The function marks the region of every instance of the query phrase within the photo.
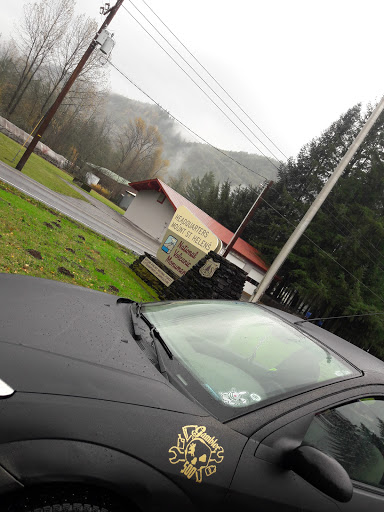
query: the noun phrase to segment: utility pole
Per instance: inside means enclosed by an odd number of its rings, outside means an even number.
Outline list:
[[[241,223],[224,251],[223,255],[224,259],[229,253],[247,225],[253,216],[254,213],[268,189],[273,185],[273,181],[269,181],[264,187],[257,198],[253,205]]]
[[[313,218],[327,197],[356,152],[384,109],[384,95],[383,97],[372,113],[359,133],[348,149],[346,153],[310,207],[278,255],[265,275],[253,294],[249,302],[257,302],[264,293],[272,281],[274,277]]]
[[[49,124],[54,115],[61,104],[64,98],[69,91],[71,87],[83,68],[97,44],[95,41],[96,37],[109,25],[124,0],[117,0],[116,5],[113,7],[108,9],[103,13],[108,15],[104,22],[99,29],[94,38],[76,67],[56,99],[45,116],[43,121],[37,131],[37,132],[16,166],[17,170],[21,171]]]

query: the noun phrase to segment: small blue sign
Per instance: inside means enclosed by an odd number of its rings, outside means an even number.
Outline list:
[[[171,236],[168,236],[164,243],[162,247],[162,250],[166,253],[170,253],[172,250],[176,245],[178,240],[174,237],[170,235]]]

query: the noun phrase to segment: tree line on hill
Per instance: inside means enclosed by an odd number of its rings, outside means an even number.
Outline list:
[[[244,184],[257,186],[261,181],[260,174],[269,179],[276,179],[279,164],[277,160],[259,155],[245,152],[237,152],[213,148],[209,144],[205,144],[191,140],[191,136],[183,127],[178,125],[169,114],[157,106],[127,98],[118,94],[111,93],[106,99],[108,112],[116,127],[123,126],[127,118],[141,117],[148,125],[153,125],[157,127],[162,135],[164,146],[164,157],[169,161],[168,171],[161,176],[166,182],[179,176],[182,169],[189,179],[201,177],[208,172],[213,172],[219,182],[230,180],[233,187]]]

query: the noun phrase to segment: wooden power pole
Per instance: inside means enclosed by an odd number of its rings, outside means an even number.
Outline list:
[[[250,209],[246,216],[241,223],[227,246],[223,255],[224,259],[228,255],[237,240],[241,235],[243,231],[249,222],[252,218],[255,211],[259,205],[264,195],[267,191],[273,184],[273,181],[269,181],[267,185],[263,188],[253,205]]]
[[[64,98],[69,91],[71,87],[83,68],[97,44],[95,41],[96,37],[109,25],[124,0],[117,0],[116,5],[105,12],[108,15],[104,22],[99,29],[94,38],[76,67],[56,99],[48,111],[29,145],[16,166],[17,170],[21,171],[26,163],[49,124],[54,115],[61,104]]]

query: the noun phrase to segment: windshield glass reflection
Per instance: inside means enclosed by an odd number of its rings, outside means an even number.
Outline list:
[[[248,303],[217,301],[195,301],[155,305],[143,305],[142,312],[157,329],[174,354],[202,386],[220,403],[229,407],[246,407],[276,396],[311,385],[349,376],[355,373],[354,369],[297,329],[278,317],[264,309]]]

